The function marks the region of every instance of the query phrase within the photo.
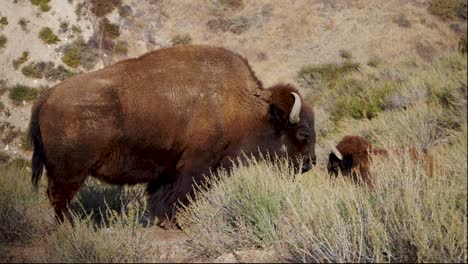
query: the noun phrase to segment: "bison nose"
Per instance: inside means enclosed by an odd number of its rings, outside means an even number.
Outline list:
[[[316,156],[315,156],[311,158],[311,161],[314,166],[318,163],[317,162]]]
[[[309,163],[305,163],[302,165],[301,172],[302,173],[304,173],[310,170],[311,169],[311,165]]]
[[[316,157],[306,157],[308,158],[304,158],[302,165],[301,172],[304,173],[308,171],[314,166],[316,165]]]

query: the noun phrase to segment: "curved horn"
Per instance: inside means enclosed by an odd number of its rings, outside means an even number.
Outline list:
[[[330,144],[331,149],[333,153],[339,160],[342,160],[343,158],[342,154],[340,152],[334,145]]]
[[[295,99],[294,104],[290,113],[289,117],[289,121],[291,124],[295,124],[299,123],[300,119],[299,115],[301,110],[302,104],[300,97],[297,93],[293,92],[290,93],[295,97]]]

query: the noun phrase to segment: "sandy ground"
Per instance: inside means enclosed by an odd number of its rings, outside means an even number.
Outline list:
[[[195,247],[192,242],[192,239],[181,231],[168,231],[157,228],[152,228],[146,232],[146,237],[152,241],[147,245],[149,258],[149,262],[158,263],[198,263],[202,262],[213,263],[273,263],[286,261],[291,257],[284,252],[279,252],[272,249],[263,249],[241,250],[228,253],[215,257],[208,257],[203,250]],[[17,243],[8,245],[0,248],[0,262],[17,263],[44,263],[49,261],[46,250],[44,246],[47,242],[47,236],[41,240],[35,241],[27,244]],[[105,232],[112,232],[112,230],[102,230]]]

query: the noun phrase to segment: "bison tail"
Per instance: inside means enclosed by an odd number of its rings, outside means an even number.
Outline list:
[[[33,107],[29,127],[29,141],[34,147],[32,159],[32,177],[31,179],[33,187],[36,189],[43,173],[45,157],[44,148],[43,149],[42,139],[39,122],[39,116],[40,110],[43,104],[46,100],[48,96],[50,89],[40,94],[42,95],[38,98]]]

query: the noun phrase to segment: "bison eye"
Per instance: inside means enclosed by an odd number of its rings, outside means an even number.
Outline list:
[[[308,140],[309,140],[310,136],[310,134],[306,132],[300,131],[298,131],[296,135],[298,141],[302,142]]]

